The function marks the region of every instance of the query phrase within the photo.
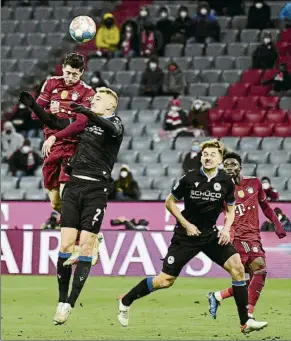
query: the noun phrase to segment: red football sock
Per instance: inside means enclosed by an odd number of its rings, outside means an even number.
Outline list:
[[[264,286],[267,273],[265,269],[263,269],[254,272],[248,288],[248,295],[249,305],[248,312],[253,315],[254,309],[259,298],[261,292]]]
[[[224,299],[228,298],[233,296],[233,288],[231,287],[226,289],[225,289],[221,291],[220,292],[221,298]]]

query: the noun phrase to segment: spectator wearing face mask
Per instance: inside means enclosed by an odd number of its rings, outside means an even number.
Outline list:
[[[266,80],[261,83],[264,85],[273,85],[273,89],[270,93],[270,95],[275,96],[281,97],[286,96],[291,96],[291,76],[289,72],[288,71],[287,66],[284,62],[279,65],[279,72],[272,78],[268,80]]]
[[[92,76],[90,80],[89,86],[90,85],[95,91],[98,88],[103,87],[107,87],[109,86],[109,82],[108,81],[103,79],[101,75],[100,71],[95,71]]]
[[[174,33],[174,23],[172,19],[171,17],[170,19],[170,11],[168,7],[169,6],[161,6],[159,10],[159,19],[156,24],[156,28],[161,34],[163,38],[163,43],[162,50],[161,54],[164,55],[164,52],[165,46],[171,42],[171,38]]]
[[[190,27],[192,38],[188,42],[209,43],[216,41],[217,43],[220,39],[220,27],[216,18],[215,15],[211,14],[210,8],[208,3],[203,1],[204,2],[199,3],[197,10],[197,14],[196,14]]]
[[[256,0],[253,4],[249,9],[248,15],[247,28],[250,29],[257,29],[261,30],[272,27],[271,16],[271,9],[269,5],[264,2],[266,1],[260,0]]]
[[[209,133],[209,126],[208,111],[211,107],[211,104],[198,98],[196,98],[193,102],[192,107],[189,112],[188,117],[188,123],[189,125],[194,127],[194,128],[203,130],[207,136]]]
[[[103,17],[102,23],[96,34],[96,38],[97,56],[101,57],[104,56],[112,56],[117,49],[120,39],[120,33],[119,29],[116,24],[114,15],[110,13],[106,13]]]
[[[166,112],[164,120],[163,125],[164,130],[169,131],[171,131],[187,126],[187,113],[182,109],[181,105],[181,101],[178,99],[174,99],[170,102],[168,110]]]
[[[275,213],[283,227],[286,232],[291,232],[291,224],[290,220],[286,214],[284,214],[280,208],[276,207],[274,210]],[[261,229],[261,231],[265,232],[269,231],[274,232],[275,230],[274,224],[269,221],[265,221],[262,226]]]
[[[189,170],[196,169],[201,167],[201,158],[200,147],[200,143],[197,139],[192,142],[191,151],[187,153],[184,159],[182,166],[185,173],[189,171]]]
[[[190,29],[191,28],[192,20],[189,15],[188,12],[188,8],[185,6],[180,6],[179,11],[178,9],[178,14],[174,22],[174,33],[171,40],[176,43],[182,43],[182,44],[186,43],[187,39],[192,36]]]
[[[244,7],[244,1],[242,0],[218,0],[220,1],[215,0],[211,0],[209,1],[208,1],[210,8],[217,14],[215,15],[228,16],[238,16],[243,15],[245,14]]]
[[[252,60],[253,61],[252,68],[255,69],[272,69],[277,59],[278,55],[277,49],[275,45],[272,41],[272,37],[270,33],[266,32],[263,36],[263,40],[261,45],[259,45],[253,53]]]
[[[279,198],[279,194],[276,189],[272,187],[271,182],[271,181],[268,177],[264,177],[261,179],[262,185],[262,187],[266,194],[268,202],[269,201],[277,201]]]
[[[111,192],[111,197],[115,199],[116,200],[122,201],[131,200],[139,200],[139,199],[141,195],[140,190],[138,184],[134,179],[132,173],[127,165],[123,165],[122,167],[121,165],[119,177],[114,183],[114,189],[112,193]]]
[[[121,31],[121,35],[120,42],[118,47],[118,51],[116,51],[115,56],[118,57],[124,57],[129,58],[134,57],[139,55],[139,37],[137,23],[132,20],[127,20],[122,26]]]
[[[164,73],[159,66],[159,61],[157,57],[156,56],[152,56],[147,62],[147,66],[143,73],[141,78],[140,91],[140,95],[145,96],[150,96],[152,97],[157,96],[162,94],[162,89],[164,81]]]
[[[2,152],[2,162],[3,162],[7,161],[16,150],[21,148],[23,144],[24,138],[21,134],[17,133],[13,124],[9,121],[8,121],[4,123],[4,127],[1,138]]]
[[[41,164],[41,158],[37,153],[32,150],[30,140],[25,140],[22,147],[14,152],[8,161],[9,165],[9,171],[15,176],[19,179],[24,176],[33,176],[35,171]]]
[[[140,55],[144,57],[149,57],[153,55],[161,55],[162,53],[163,45],[163,41],[162,34],[157,30],[156,29],[154,24],[149,22],[146,22],[143,29],[140,34]]]
[[[168,65],[168,73],[166,73],[163,88],[164,94],[171,96],[177,97],[185,94],[186,80],[183,72],[179,66],[176,62],[170,62]]]
[[[141,31],[143,31],[146,24],[151,23],[149,8],[146,6],[141,6],[139,14],[137,18],[138,30],[139,35]]]
[[[291,1],[287,1],[287,2],[283,8],[281,10],[280,15],[280,19],[284,22],[284,26],[287,28],[291,28]]]

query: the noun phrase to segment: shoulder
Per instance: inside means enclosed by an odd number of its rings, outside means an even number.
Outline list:
[[[262,185],[261,184],[261,180],[259,178],[252,176],[243,176],[242,181],[243,179],[243,185],[246,186],[251,186],[255,188],[256,189],[260,189]]]
[[[64,77],[63,79],[63,76],[53,76],[49,78],[46,81],[47,84],[58,84],[63,81]]]
[[[115,123],[122,123],[122,121],[120,117],[118,116],[114,116],[116,115],[112,116],[108,119],[112,122]]]
[[[218,180],[222,181],[227,184],[231,186],[235,186],[235,182],[231,176],[226,173],[223,169],[220,169],[219,172],[218,176]]]
[[[83,81],[81,80],[79,84],[80,87],[87,90],[87,91],[92,90],[94,91],[92,87]]]
[[[201,169],[193,168],[183,175],[180,179],[190,180],[194,179],[198,176],[200,175],[200,170]]]

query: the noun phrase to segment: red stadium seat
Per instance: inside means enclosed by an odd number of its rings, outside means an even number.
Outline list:
[[[208,113],[208,117],[210,124],[213,123],[220,122],[222,119],[224,111],[220,109],[209,109]]]
[[[250,85],[249,84],[239,83],[233,83],[229,88],[228,92],[228,96],[232,96],[236,97],[245,96],[248,94],[248,90]]]
[[[253,110],[258,109],[258,97],[253,97],[249,96],[247,97],[241,97],[237,99],[237,109],[248,110]]]
[[[289,43],[284,41],[280,41],[275,45],[277,46],[278,54],[281,55],[285,55],[290,54],[291,48],[291,43]]]
[[[288,67],[288,69],[291,65],[291,56],[287,55],[285,56],[279,56],[276,62],[276,66],[278,67],[278,65],[282,63],[286,63]]]
[[[231,128],[231,124],[227,123],[223,123],[225,124],[217,124],[210,126],[211,134],[213,136],[219,138],[226,136],[228,136]]]
[[[231,97],[227,96],[223,96],[218,99],[216,104],[217,108],[225,110],[229,110],[234,108],[236,103],[236,98]]]
[[[280,41],[289,42],[291,42],[291,29],[286,29],[282,31],[280,37]]]
[[[290,125],[291,123],[291,111],[287,111],[286,115],[287,121]]]
[[[263,109],[277,109],[279,103],[279,99],[278,97],[270,96],[263,96],[259,98],[259,100],[260,104]]]
[[[223,119],[225,122],[232,123],[238,123],[243,122],[244,118],[245,112],[244,110],[240,110],[235,109],[231,110],[227,110],[224,112]]]
[[[255,124],[253,128],[253,135],[257,137],[268,137],[273,135],[273,129],[274,125],[269,123],[257,123],[259,124]]]
[[[270,79],[274,77],[278,72],[278,70],[276,69],[267,69],[264,74],[263,76],[263,80],[265,81]]]
[[[274,124],[282,123],[286,121],[286,112],[284,110],[280,110],[280,109],[278,110],[272,110],[267,113],[266,117],[266,121],[269,123],[276,123]]]
[[[274,136],[283,137],[291,137],[291,124],[288,125],[284,124],[276,124],[274,128]]]
[[[251,123],[254,124],[263,122],[265,117],[266,111],[260,110],[251,110],[253,111],[248,111],[245,116],[245,120],[247,123]]]
[[[250,87],[249,94],[251,96],[265,96],[271,91],[272,87],[273,86],[256,85],[254,85]]]
[[[241,77],[241,83],[248,83],[252,85],[256,85],[260,84],[263,72],[262,70],[256,69],[250,69],[245,71],[244,71]]]
[[[235,123],[234,125],[233,123],[231,134],[232,136],[241,137],[251,136],[252,132],[252,124],[246,123]]]

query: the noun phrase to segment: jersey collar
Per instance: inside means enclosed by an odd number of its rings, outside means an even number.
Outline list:
[[[202,165],[200,169],[200,173],[202,176],[206,176],[207,178],[207,182],[210,182],[211,179],[215,178],[218,174],[219,171],[217,167],[216,169],[216,173],[212,176],[210,177],[204,172],[203,167]]]

